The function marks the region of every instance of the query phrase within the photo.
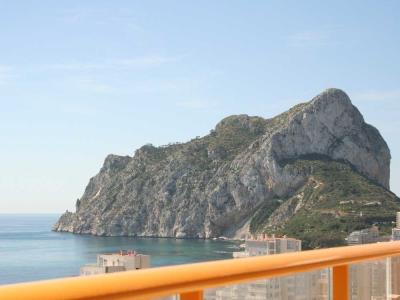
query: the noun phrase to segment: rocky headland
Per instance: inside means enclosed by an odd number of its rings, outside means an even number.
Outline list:
[[[348,232],[375,224],[385,228],[390,228],[396,210],[400,210],[400,200],[389,189],[390,167],[390,150],[378,130],[364,121],[363,117],[344,92],[338,89],[328,89],[308,102],[299,104],[287,111],[271,119],[241,115],[230,116],[224,119],[207,135],[187,142],[158,147],[146,145],[137,150],[133,156],[108,155],[99,173],[90,180],[83,195],[76,203],[76,212],[65,212],[54,226],[54,230],[93,235],[193,238],[210,238],[222,236],[240,238],[249,233],[262,232],[288,234],[303,239],[305,247],[312,248],[342,244]]]

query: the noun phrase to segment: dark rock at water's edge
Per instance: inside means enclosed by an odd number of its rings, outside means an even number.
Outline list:
[[[315,247],[341,243],[347,231],[374,223],[387,227],[393,218],[387,215],[387,209],[400,209],[398,198],[389,192],[390,152],[386,143],[376,128],[366,123],[358,110],[343,91],[336,89],[328,89],[308,102],[300,104],[271,119],[243,115],[231,116],[224,119],[206,136],[194,139],[186,143],[157,147],[146,145],[137,150],[133,157],[109,155],[99,173],[90,180],[83,195],[77,204],[76,213],[66,212],[54,226],[54,230],[96,235],[195,238],[209,238],[223,236],[238,238],[244,237],[248,232],[287,232],[310,240],[321,236],[320,241],[308,246]],[[370,199],[372,194],[381,200],[381,206],[377,208],[363,207],[365,199]],[[323,218],[331,220],[332,227],[320,228],[314,224]],[[365,211],[359,219],[353,215],[356,208]],[[294,225],[307,227],[306,233],[301,233],[302,228],[294,229]],[[343,176],[352,182],[337,184]],[[351,205],[340,204],[350,200]]]

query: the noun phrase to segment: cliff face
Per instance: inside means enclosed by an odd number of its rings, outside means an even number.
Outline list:
[[[298,105],[271,120],[243,115],[226,117],[205,137],[194,139],[187,143],[158,147],[147,145],[137,150],[133,157],[109,155],[99,173],[90,180],[83,195],[77,205],[75,213],[65,213],[55,225],[53,230],[98,235],[113,235],[206,238],[224,235],[233,236],[246,232],[252,219],[260,209],[276,210],[308,183],[311,175],[310,169],[290,168],[286,166],[302,158],[321,158],[341,161],[351,166],[352,170],[383,190],[389,189],[390,153],[386,143],[375,128],[365,123],[361,114],[342,90],[328,89],[308,102]]]

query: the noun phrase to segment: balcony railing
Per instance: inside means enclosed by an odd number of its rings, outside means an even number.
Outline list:
[[[358,246],[341,247],[264,256],[235,259],[157,268],[93,276],[68,278],[0,286],[0,300],[20,300],[35,299],[39,300],[70,299],[119,299],[152,299],[170,295],[180,295],[180,299],[189,300],[196,300],[203,299],[203,291],[207,289],[257,280],[297,274],[331,267],[331,278],[330,282],[331,298],[335,300],[349,299],[350,295],[349,286],[349,265],[400,255],[400,242],[387,242]]]

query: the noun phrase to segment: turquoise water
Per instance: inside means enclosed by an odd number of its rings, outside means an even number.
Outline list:
[[[196,240],[180,240],[170,239],[115,237],[96,237],[85,235],[77,235],[66,233],[51,232],[51,227],[56,221],[59,215],[12,215],[0,214],[0,284],[13,283],[78,275],[80,266],[87,263],[95,262],[97,253],[110,252],[116,252],[122,249],[133,249],[140,253],[151,255],[152,266],[161,266],[230,258],[233,251],[237,251],[239,243],[228,241]]]

